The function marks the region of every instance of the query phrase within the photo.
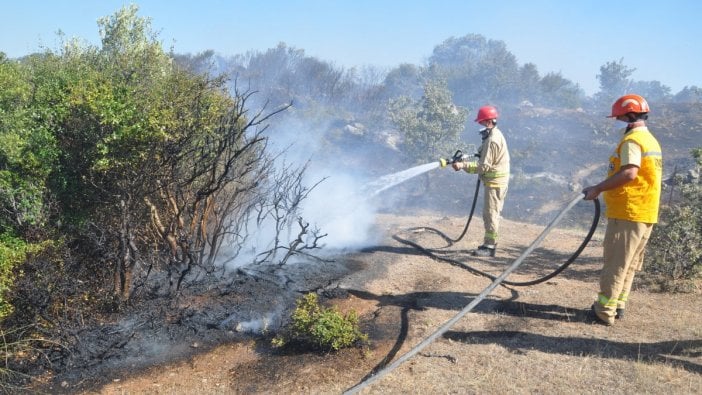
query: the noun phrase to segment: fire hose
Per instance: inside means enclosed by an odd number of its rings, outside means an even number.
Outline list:
[[[599,222],[601,209],[599,200],[594,198],[594,212],[593,219],[587,234],[582,242],[571,256],[553,272],[540,278],[534,280],[521,282],[511,281],[503,281],[503,284],[514,286],[529,286],[538,284],[546,281],[558,275],[577,259],[591,239],[596,229]],[[416,243],[398,236],[394,234],[393,238],[397,241],[403,244],[409,245],[421,251],[432,258],[436,260],[447,262],[453,265],[461,267],[469,271],[474,274],[486,277],[495,281],[497,277],[493,275],[471,267],[460,261],[440,256],[436,254],[437,250],[425,248]],[[460,241],[466,233],[473,216],[480,185],[479,179],[476,183],[475,193],[469,216],[465,226],[460,236],[455,239],[452,239],[440,232],[437,233],[445,240],[451,244]],[[436,230],[432,228],[422,227],[409,228],[408,231],[427,230]]]
[[[568,211],[584,198],[579,194],[561,211],[531,244],[503,273],[496,277],[486,273],[473,269],[471,271],[489,278],[494,281],[487,287],[472,301],[457,314],[424,340],[399,358],[363,381],[348,389],[344,394],[354,394],[387,374],[415,355],[446,332],[459,320],[474,308],[500,284],[505,284],[519,286],[533,285],[547,280],[555,276],[567,267],[580,254],[591,238],[599,221],[600,209],[599,199],[593,199],[596,214],[589,232],[584,241],[572,256],[554,272],[540,279],[527,282],[513,282],[505,281],[506,277],[519,267],[527,256],[531,254],[533,250],[537,248],[554,227],[558,224]],[[401,239],[397,240],[411,245],[431,254],[431,251],[423,248],[415,243]],[[453,261],[430,254],[435,258],[446,261]],[[478,188],[476,186],[476,197]]]
[[[594,214],[592,223],[586,236],[583,241],[575,251],[564,263],[551,273],[543,277],[531,281],[521,282],[503,281],[503,284],[514,286],[529,286],[538,284],[547,281],[560,273],[568,267],[580,255],[591,239],[596,229],[599,222],[601,209],[599,199],[594,199]],[[495,280],[495,276],[469,266],[462,262],[436,255],[437,250],[425,248],[418,244],[395,235],[392,237],[397,241],[403,244],[409,245],[421,251],[436,260],[447,262],[453,265],[461,267],[475,274]],[[480,179],[477,179],[476,185],[470,212],[462,233],[457,238],[452,239],[436,229],[425,227],[417,227],[409,229],[409,231],[428,230],[433,230],[448,243],[447,247],[461,240],[466,234],[474,214],[480,187]],[[452,158],[442,159],[438,159],[442,168],[454,163],[469,160],[471,156],[459,149],[455,153]],[[471,155],[478,157],[478,153]]]

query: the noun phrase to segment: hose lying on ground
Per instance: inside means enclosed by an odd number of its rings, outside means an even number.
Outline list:
[[[572,255],[567,260],[551,273],[543,277],[534,280],[521,282],[503,281],[503,284],[514,286],[530,286],[544,282],[556,276],[569,266],[580,255],[591,239],[599,223],[601,209],[599,200],[594,198],[594,211],[593,220],[586,236],[582,242]],[[495,280],[495,276],[477,269],[457,260],[440,256],[436,254],[439,250],[425,248],[418,244],[409,240],[404,239],[394,234],[393,238],[402,244],[409,245],[421,251],[434,259],[446,262],[463,268],[474,274],[486,277]],[[408,229],[409,231],[426,230],[430,230],[434,231],[451,245],[452,244],[461,240],[466,233],[474,213],[480,182],[479,180],[476,185],[475,193],[469,217],[461,234],[457,239],[452,239],[435,229],[426,227],[419,227]]]
[[[410,358],[418,353],[424,348],[446,332],[459,320],[476,306],[486,297],[499,285],[504,282],[505,278],[520,266],[522,262],[533,250],[539,246],[546,236],[552,229],[564,216],[573,207],[582,199],[582,195],[578,195],[577,198],[573,199],[552,221],[532,243],[503,273],[498,276],[493,278],[493,282],[486,288],[472,301],[457,314],[424,340],[395,361],[373,375],[344,392],[344,394],[354,394],[393,370]],[[596,198],[595,202],[599,216],[599,202]]]

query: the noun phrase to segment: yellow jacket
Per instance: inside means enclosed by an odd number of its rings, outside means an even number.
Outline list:
[[[620,150],[625,141],[632,140],[641,147],[641,164],[636,178],[622,186],[604,192],[607,217],[645,223],[657,223],[662,179],[662,153],[659,143],[649,131],[646,126],[635,128],[625,133],[610,159],[608,177],[620,171],[621,165]]]
[[[510,170],[510,158],[506,141],[501,131],[495,126],[483,140],[479,150],[480,154],[479,160],[475,163],[470,164],[464,170],[470,173],[477,173],[485,186],[490,187],[504,187],[508,185]]]

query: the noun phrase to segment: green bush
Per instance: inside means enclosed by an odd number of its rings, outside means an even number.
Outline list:
[[[330,308],[320,308],[317,295],[313,293],[305,295],[296,302],[296,308],[292,313],[290,325],[286,334],[280,335],[273,339],[273,346],[280,347],[292,342],[308,345],[318,349],[335,351],[345,347],[349,347],[359,342],[366,342],[368,339],[367,335],[361,332],[358,325],[358,318],[356,312],[352,310],[344,316],[334,307]]]
[[[11,304],[8,300],[8,295],[14,283],[14,268],[25,260],[27,252],[27,245],[22,240],[5,235],[0,236],[0,323],[7,316],[12,313],[13,309]]]
[[[677,189],[677,193],[668,205],[662,207],[659,224],[655,226],[647,247],[647,262],[645,266],[646,272],[657,275],[661,275],[668,280],[688,280],[696,278],[702,274],[702,184],[693,180],[686,180],[678,176],[674,181],[672,193]],[[702,147],[691,151],[698,166],[702,166]]]
[[[27,243],[20,239],[7,234],[0,234],[0,323],[2,323],[3,319],[12,313],[14,309],[9,299],[9,296],[15,284],[15,275],[22,272],[16,269],[27,259],[28,254],[32,254],[40,252],[53,242],[49,241],[37,244]]]

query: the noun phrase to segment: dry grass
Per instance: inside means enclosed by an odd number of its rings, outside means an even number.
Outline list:
[[[595,298],[601,250],[595,239],[571,268],[548,282],[526,288],[497,288],[494,293],[435,342],[407,362],[361,391],[365,394],[604,394],[702,393],[702,295],[698,293],[675,294],[655,293],[639,287],[632,295],[627,317],[610,328],[587,322],[583,314]],[[81,393],[90,394],[291,394],[339,394],[355,385],[385,359],[394,360],[422,341],[473,299],[490,282],[461,268],[413,253],[388,237],[387,247],[348,256],[363,268],[340,280],[339,287],[348,293],[328,302],[359,312],[364,330],[369,333],[372,345],[368,350],[349,349],[327,355],[299,352],[277,353],[272,350],[268,338],[239,344],[230,344],[196,355],[192,359],[156,367],[146,372],[115,372],[108,383]],[[480,243],[478,230],[450,249],[467,262],[498,274],[541,232],[542,227],[504,221],[501,249],[495,260],[470,260],[464,252]],[[552,269],[554,262],[564,257],[580,242],[575,231],[554,232],[515,278],[534,278]],[[454,218],[385,216],[379,219],[390,231],[413,226],[435,226],[452,236],[461,233],[463,222]],[[428,232],[411,235],[423,245],[441,244]],[[475,219],[471,229],[480,229],[481,221]]]

